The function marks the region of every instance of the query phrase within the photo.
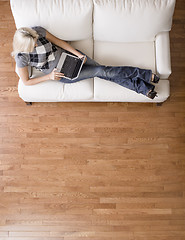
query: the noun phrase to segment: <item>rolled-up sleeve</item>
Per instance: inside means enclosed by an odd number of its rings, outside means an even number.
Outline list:
[[[21,68],[25,67],[29,65],[28,63],[29,59],[28,55],[23,53],[22,55],[22,53],[18,53],[15,57],[15,59],[17,67]]]

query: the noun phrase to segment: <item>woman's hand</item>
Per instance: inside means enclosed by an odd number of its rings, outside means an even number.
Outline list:
[[[81,59],[85,57],[83,54],[79,53],[77,56]]]
[[[49,75],[50,80],[60,80],[63,76],[64,78],[64,74],[59,72],[58,71],[55,67],[54,69]]]
[[[87,57],[85,55],[81,54],[80,54],[77,56],[81,59],[85,58],[84,63],[87,61]]]

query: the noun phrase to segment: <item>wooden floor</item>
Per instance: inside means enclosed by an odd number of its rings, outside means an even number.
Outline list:
[[[18,97],[17,88],[18,79],[14,72],[14,63],[10,56],[12,39],[15,28],[8,1],[0,0],[0,240],[116,240],[185,240],[185,234],[185,73],[185,0],[177,0],[171,36],[172,75],[170,76],[171,96],[160,108],[152,104],[124,103],[37,103],[29,107]]]

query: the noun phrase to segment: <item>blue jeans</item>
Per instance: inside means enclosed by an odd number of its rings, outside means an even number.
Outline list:
[[[137,67],[123,66],[106,66],[98,64],[97,62],[87,56],[87,60],[85,64],[83,66],[80,74],[78,78],[72,81],[68,79],[64,78],[61,78],[60,82],[67,83],[73,83],[90,78],[98,77],[102,79],[110,81],[120,85],[141,94],[146,95],[147,95],[150,90],[154,90],[155,86],[151,83],[152,71],[150,70],[145,69],[141,69]]]

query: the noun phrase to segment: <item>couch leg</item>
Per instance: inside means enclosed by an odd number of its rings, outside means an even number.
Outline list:
[[[27,106],[31,106],[32,104],[32,102],[25,102]]]
[[[162,106],[163,104],[161,101],[160,103],[156,103],[156,106]]]

